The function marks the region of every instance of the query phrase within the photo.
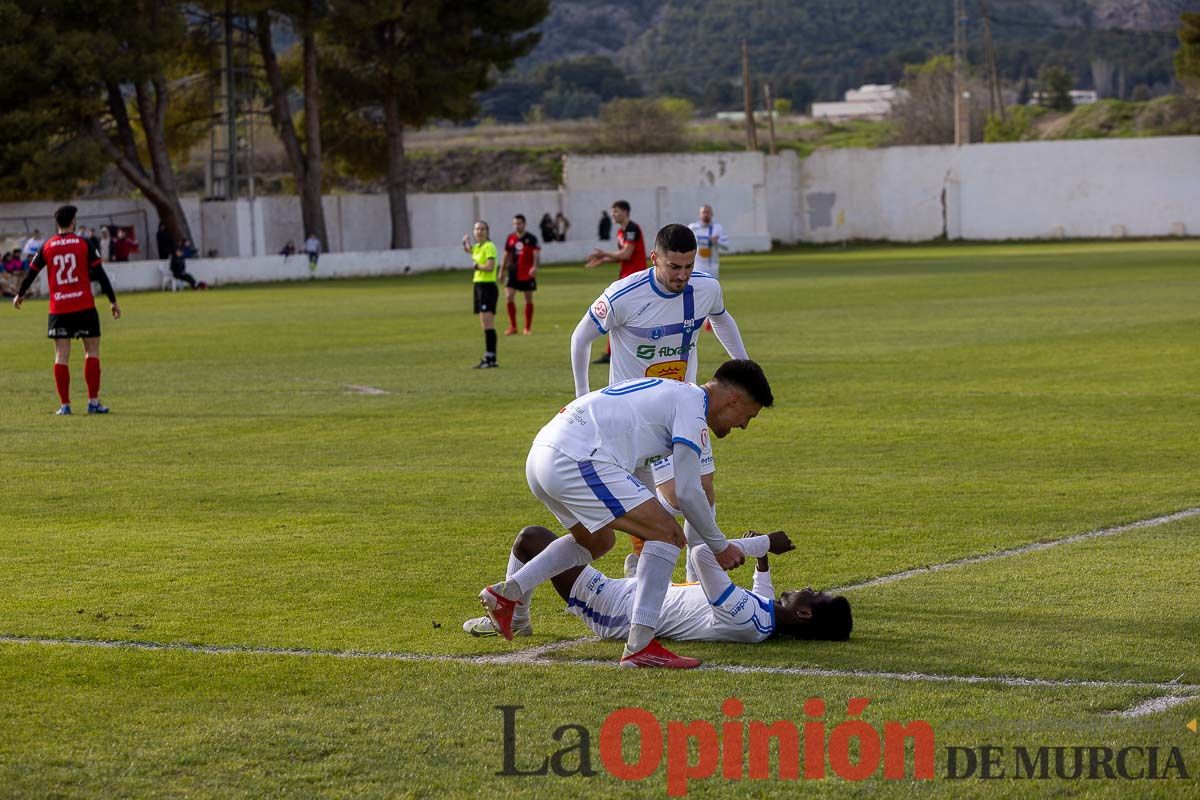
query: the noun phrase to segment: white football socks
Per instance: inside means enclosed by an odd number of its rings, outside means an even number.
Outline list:
[[[670,584],[674,567],[681,549],[665,542],[649,541],[644,545],[637,571],[633,611],[630,618],[631,626],[627,647],[629,655],[638,652],[650,642],[658,625],[662,604]]]
[[[526,592],[519,598],[520,604],[514,609],[513,618],[513,628],[523,628],[530,623],[530,605],[533,592]],[[506,584],[525,564],[510,549],[506,575]]]
[[[578,544],[570,534],[558,538],[534,558],[522,566],[503,583],[492,588],[509,600],[520,600],[523,595],[530,594],[541,584],[562,572],[573,567],[590,565],[592,558],[590,551]]]

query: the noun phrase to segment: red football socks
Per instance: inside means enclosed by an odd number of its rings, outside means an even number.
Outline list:
[[[54,376],[57,391],[62,405],[69,405],[70,401],[69,389],[70,387],[70,375],[69,366],[65,364],[54,363]]]
[[[530,331],[534,312],[534,304],[531,301],[524,306],[525,330],[526,332]]]
[[[88,390],[89,400],[95,400],[99,398],[100,382],[101,375],[100,362],[98,358],[85,358],[84,367],[84,374]]]
[[[516,303],[511,301],[507,303],[507,311],[510,323],[510,328],[515,330],[516,326]]]

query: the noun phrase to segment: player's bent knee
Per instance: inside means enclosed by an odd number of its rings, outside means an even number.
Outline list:
[[[577,542],[591,553],[594,559],[598,559],[609,552],[615,544],[615,534],[611,528],[606,527],[583,536],[576,535]]]
[[[547,547],[557,536],[545,526],[531,525],[521,529],[514,541],[513,548],[514,554],[526,561],[535,556]]]

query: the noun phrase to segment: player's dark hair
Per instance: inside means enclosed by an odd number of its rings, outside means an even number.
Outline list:
[[[747,359],[733,359],[722,364],[713,376],[713,380],[723,384],[736,386],[741,389],[763,408],[773,406],[773,395],[768,381],[761,367],[754,361]]]
[[[519,213],[514,215],[514,220],[518,219],[522,221],[523,222],[527,222],[526,217],[522,214]]]
[[[612,203],[612,208],[619,208],[628,214],[631,210],[631,206],[627,201],[623,200],[618,200]]]
[[[75,221],[78,209],[73,205],[65,205],[58,208],[55,212],[54,216],[58,227],[64,229],[70,227]]]
[[[662,255],[668,252],[687,253],[696,250],[697,244],[694,232],[688,226],[672,223],[665,226],[658,231],[655,241],[654,249]]]
[[[475,224],[484,226],[486,235],[490,240],[490,226],[486,221],[482,220],[476,220]]]
[[[812,604],[812,616],[803,624],[789,631],[795,638],[805,640],[846,641],[850,636],[853,626],[852,610],[848,600],[843,596],[836,596],[826,602]]]

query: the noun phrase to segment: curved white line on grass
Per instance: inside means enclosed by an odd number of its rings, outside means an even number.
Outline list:
[[[888,584],[909,578],[959,567],[987,562],[1008,557],[1022,555],[1082,541],[1115,535],[1135,530],[1153,527],[1200,515],[1200,506],[1123,525],[1072,535],[1061,539],[1034,543],[1018,547],[907,570],[829,589],[827,591],[836,593]]]
[[[479,665],[570,666],[617,668],[617,660],[547,658],[547,654],[598,640],[591,637],[563,640],[520,651],[493,655],[457,655],[372,651],[201,645],[181,643],[161,643],[125,640],[100,640],[0,635],[0,644],[70,646],[147,651],[169,651],[211,655],[254,655],[382,660],[413,662],[456,663]],[[928,673],[827,669],[823,668],[755,666],[708,663],[698,669],[736,674],[771,674],[825,678],[850,678],[915,682],[975,684],[980,685],[992,684],[1016,687],[1057,688],[1126,688],[1149,689],[1165,692],[1200,693],[1200,685],[1178,683],[1119,680],[1050,679],[996,676],[949,675]]]
[[[1200,700],[1200,695],[1189,696],[1170,695],[1152,698],[1142,701],[1127,710],[1107,712],[1105,716],[1124,718],[1135,718],[1162,712],[1189,702]]]
[[[380,388],[362,385],[349,385],[346,387],[349,392],[364,395],[374,396],[391,394],[390,392]]]

